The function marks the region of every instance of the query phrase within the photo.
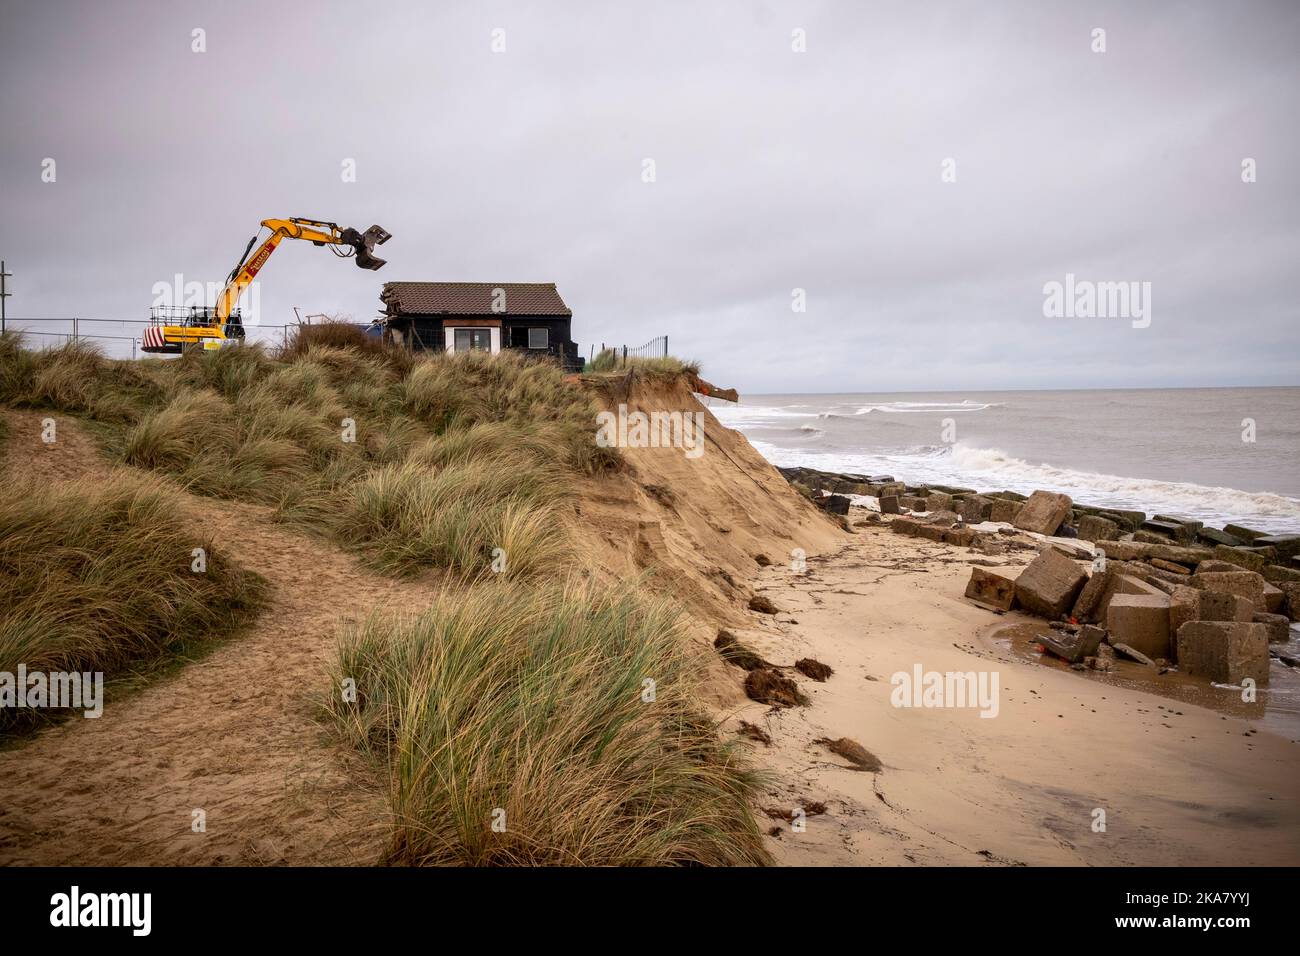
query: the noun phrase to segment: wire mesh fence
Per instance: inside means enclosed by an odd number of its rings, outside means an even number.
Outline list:
[[[143,319],[110,319],[90,317],[52,318],[6,317],[4,332],[21,334],[29,347],[40,348],[57,347],[71,342],[87,340],[100,344],[105,355],[112,358],[137,358],[145,356],[141,349],[145,329],[167,320],[164,315]],[[258,342],[270,346],[284,346],[293,334],[290,330],[313,323],[306,320],[282,324],[243,325],[246,343]]]

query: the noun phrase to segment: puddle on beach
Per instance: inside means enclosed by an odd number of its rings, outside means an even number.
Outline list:
[[[1240,689],[1214,685],[1172,669],[1163,674],[1135,662],[1117,659],[1111,671],[1073,670],[1069,664],[1037,648],[1038,636],[1049,630],[1045,622],[1030,621],[1006,625],[987,634],[986,643],[1019,659],[1071,672],[1076,677],[1151,693],[1182,703],[1204,707],[1229,716],[1251,720],[1263,728],[1293,741],[1300,740],[1300,669],[1291,668],[1273,658],[1270,663],[1269,684],[1258,689],[1258,699],[1253,703],[1242,702]],[[1292,626],[1288,643],[1270,645],[1270,649],[1300,659],[1300,633]]]

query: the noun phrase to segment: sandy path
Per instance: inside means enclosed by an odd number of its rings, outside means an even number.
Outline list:
[[[271,585],[270,606],[250,629],[197,662],[107,709],[98,720],[72,719],[0,754],[0,864],[339,864],[375,862],[383,844],[387,809],[383,794],[365,790],[366,779],[335,746],[313,714],[312,696],[322,693],[337,621],[381,605],[420,606],[431,600],[429,589],[376,576],[336,549],[264,521],[264,509],[184,496],[183,510],[230,558],[267,578]],[[60,418],[60,441],[49,448],[28,447],[41,416],[10,412],[9,461],[51,480],[105,471],[90,442],[68,420]],[[206,811],[206,833],[191,831],[192,810]]]
[[[789,613],[763,619],[741,637],[777,664],[809,655],[833,666],[837,673],[822,685],[795,674],[812,705],[773,714],[753,703],[736,714],[769,730],[772,748],[755,745],[757,760],[776,769],[780,781],[763,804],[780,810],[824,800],[828,813],[808,818],[806,832],[796,834],[787,824],[769,844],[778,861],[790,864],[1119,864],[1192,865],[1300,863],[1300,743],[1252,728],[1247,720],[1013,658],[979,637],[1021,615],[996,616],[961,599],[973,552],[871,529],[839,552],[809,561],[809,576],[798,577],[782,566],[765,569],[757,586]],[[998,671],[1001,688],[999,716],[981,719],[976,709],[895,708],[890,676],[919,664],[927,671]],[[880,774],[853,772],[814,739],[853,737],[884,762]],[[1106,832],[1092,829],[1096,808],[1106,810]]]

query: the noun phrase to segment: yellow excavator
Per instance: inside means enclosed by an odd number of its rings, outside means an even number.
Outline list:
[[[214,307],[155,308],[143,336],[142,351],[153,353],[179,353],[191,348],[216,349],[243,339],[245,335],[241,314],[234,307],[243,292],[252,282],[281,241],[286,238],[307,240],[318,246],[328,246],[341,258],[354,258],[361,269],[378,270],[386,261],[373,255],[374,247],[383,244],[392,236],[377,224],[364,231],[339,227],[336,223],[299,218],[263,220],[260,225],[271,233],[253,255],[249,256],[260,232],[251,239],[239,261],[231,272]]]

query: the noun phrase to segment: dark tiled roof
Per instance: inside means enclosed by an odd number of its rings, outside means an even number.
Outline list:
[[[390,305],[392,312],[408,314],[499,315],[536,315],[571,316],[571,311],[559,295],[554,283],[424,282],[390,282],[384,284],[380,299]],[[492,307],[495,289],[505,289],[505,313],[495,312]]]

